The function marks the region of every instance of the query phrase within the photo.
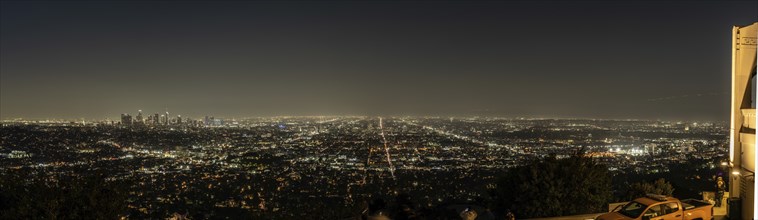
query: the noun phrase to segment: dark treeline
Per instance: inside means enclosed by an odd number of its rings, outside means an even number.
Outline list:
[[[106,173],[91,172],[80,177],[74,177],[59,175],[52,176],[45,173],[22,170],[6,170],[0,176],[0,219],[117,219],[128,214],[128,206],[129,200],[128,196],[130,181],[108,181]]]
[[[448,198],[431,206],[418,204],[418,195],[412,192],[400,192],[394,195],[376,195],[368,201],[357,201],[352,205],[340,205],[341,201],[310,201],[316,206],[322,206],[317,213],[308,213],[315,219],[361,219],[377,213],[395,219],[460,219],[460,210],[468,208],[494,219],[504,219],[509,211],[519,218],[547,217],[606,212],[608,203],[629,200],[648,193],[661,193],[683,198],[700,198],[701,191],[712,191],[715,176],[723,173],[723,168],[707,166],[708,160],[690,159],[671,167],[669,172],[646,174],[627,173],[614,175],[591,158],[577,155],[560,159],[552,156],[534,160],[522,166],[505,170],[499,175],[494,188],[487,189],[487,194],[477,198],[463,199]],[[129,180],[109,181],[109,174],[95,171],[80,172],[83,175],[53,175],[28,169],[18,169],[0,174],[0,219],[113,219],[124,216],[135,216],[129,208],[129,192],[134,186]],[[198,218],[217,217],[268,219],[266,213],[254,213],[241,209],[192,207],[192,217]],[[174,207],[178,214],[187,213],[188,207]]]

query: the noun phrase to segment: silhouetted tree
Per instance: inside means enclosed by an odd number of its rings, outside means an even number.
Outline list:
[[[79,178],[67,178],[56,176],[48,176],[41,174],[27,174],[22,171],[10,171],[0,175],[0,219],[116,219],[127,214],[128,194],[128,186],[126,182],[106,181],[104,175],[96,174]]]
[[[560,216],[589,213],[604,212],[607,204],[611,198],[611,180],[606,167],[597,163],[590,158],[584,157],[581,152],[576,155],[565,159],[557,159],[553,156],[547,157],[541,160],[536,160],[523,166],[509,169],[498,179],[496,188],[491,192],[494,200],[493,210],[502,212],[509,209],[519,218],[526,218]]]
[[[663,195],[672,196],[674,189],[672,185],[664,179],[662,178],[652,182],[639,182],[631,184],[629,190],[628,190],[626,199],[631,200],[640,197],[642,197],[649,193]]]

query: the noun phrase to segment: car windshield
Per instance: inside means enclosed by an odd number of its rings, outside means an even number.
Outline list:
[[[632,218],[636,218],[640,216],[645,210],[647,206],[637,202],[632,201],[623,206],[619,212],[621,214]]]

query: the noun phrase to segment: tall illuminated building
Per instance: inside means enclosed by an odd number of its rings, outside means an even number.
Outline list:
[[[139,109],[138,114],[135,118],[136,122],[140,124],[143,124],[144,122],[142,112],[142,110],[140,110]]]
[[[132,116],[128,114],[121,114],[121,124],[124,125],[131,125],[132,123]]]
[[[756,62],[756,38],[758,34],[758,22],[742,27],[733,26],[732,51],[731,89],[730,133],[729,156],[731,171],[731,177],[729,187],[730,197],[739,197],[739,200],[729,200],[738,202],[729,202],[728,213],[731,219],[758,219],[758,215],[754,211],[756,207],[755,198],[755,188],[756,144],[755,92]]]

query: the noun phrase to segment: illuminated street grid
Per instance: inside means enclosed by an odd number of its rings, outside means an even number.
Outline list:
[[[353,210],[375,195],[394,195],[399,192],[409,193],[424,206],[432,206],[446,199],[469,201],[485,196],[486,190],[492,187],[497,174],[505,169],[545,155],[568,157],[583,148],[585,155],[594,157],[608,166],[614,174],[667,172],[669,165],[693,158],[725,158],[728,125],[710,123],[625,120],[479,118],[401,117],[281,117],[240,119],[222,119],[207,117],[200,120],[176,119],[158,115],[143,118],[140,113],[136,120],[125,114],[120,122],[104,121],[79,122],[57,121],[3,121],[0,142],[0,172],[11,169],[37,170],[62,175],[74,175],[89,170],[107,170],[114,180],[130,179],[137,181],[130,194],[132,217],[166,217],[175,212],[201,212],[210,217],[219,210],[243,210],[268,216],[290,217],[312,213],[324,208]],[[718,166],[717,161],[704,166]]]

